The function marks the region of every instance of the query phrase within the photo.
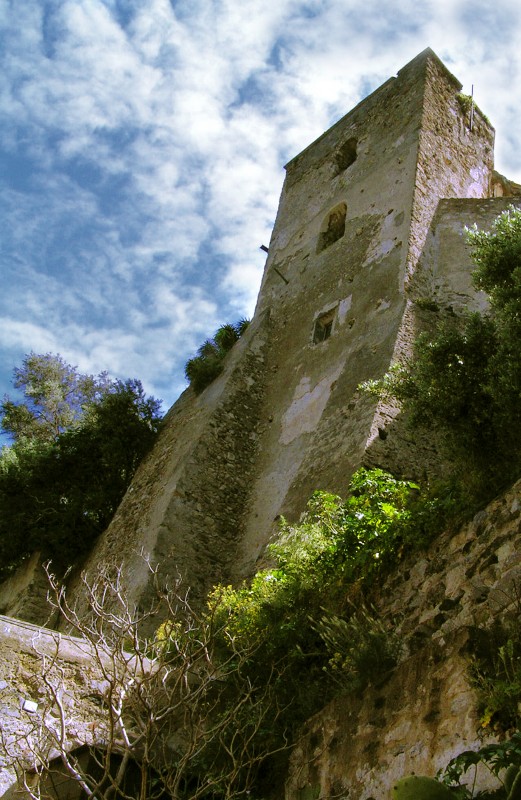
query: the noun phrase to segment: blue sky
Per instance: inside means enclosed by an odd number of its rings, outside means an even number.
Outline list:
[[[115,378],[137,377],[167,408],[185,386],[183,364],[221,323],[252,315],[265,259],[259,245],[268,244],[284,175],[283,164],[425,47],[431,46],[465,86],[496,127],[496,169],[521,183],[521,7],[517,0],[396,0],[91,0],[0,0],[0,272],[0,397],[11,390],[11,372],[27,352],[57,352],[85,373],[107,370]]]

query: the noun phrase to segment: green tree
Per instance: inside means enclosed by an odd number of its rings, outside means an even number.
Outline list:
[[[110,391],[111,383],[106,373],[102,373],[96,378],[91,375],[78,374],[77,368],[66,363],[59,354],[36,354],[32,352],[24,358],[22,366],[14,369],[13,386],[23,392],[24,400],[17,403],[6,396],[0,406],[1,426],[4,432],[8,434],[16,441],[27,439],[42,442],[52,442],[62,433],[78,423],[88,405],[99,400],[105,392]]]
[[[74,392],[67,396],[74,401],[69,414],[63,406],[60,415],[62,430],[52,437],[47,422],[49,415],[40,423],[41,416],[36,412],[33,425],[28,416],[31,412],[30,404],[18,404],[29,421],[11,447],[4,447],[0,457],[0,574],[5,574],[33,551],[39,550],[62,568],[74,563],[91,545],[95,538],[107,527],[121,500],[140,461],[153,442],[160,422],[158,401],[146,395],[139,380],[111,381],[103,374],[103,386],[98,383],[87,401],[87,393]],[[86,387],[94,385],[76,374],[74,367],[62,371],[69,386],[71,375]],[[38,409],[52,407],[40,385]],[[66,396],[52,383],[52,397]],[[58,364],[65,367],[64,362],[58,356]],[[68,427],[63,427],[66,417],[69,421]]]

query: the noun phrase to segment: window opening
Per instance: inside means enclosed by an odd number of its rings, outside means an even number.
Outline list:
[[[357,157],[357,141],[355,138],[351,138],[342,144],[335,154],[336,175],[337,175],[344,171],[356,161]]]
[[[336,306],[335,308],[318,316],[314,323],[313,338],[313,343],[317,344],[326,340],[332,335],[333,326],[336,313]]]
[[[346,203],[342,203],[332,209],[327,218],[325,225],[320,233],[317,252],[319,252],[328,247],[343,236],[345,231],[346,214],[347,208]]]

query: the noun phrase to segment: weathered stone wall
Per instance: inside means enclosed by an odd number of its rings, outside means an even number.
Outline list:
[[[261,554],[279,513],[295,519],[316,487],[343,494],[350,474],[362,463],[385,467],[399,474],[417,477],[433,470],[440,458],[434,446],[423,443],[422,448],[403,426],[396,426],[397,409],[384,403],[377,404],[356,389],[363,380],[381,377],[393,361],[409,353],[423,322],[409,298],[411,276],[415,273],[439,200],[443,197],[487,197],[493,163],[493,130],[477,111],[472,132],[468,131],[466,117],[458,101],[460,85],[431,51],[425,51],[353,110],[289,164],[257,308],[271,308],[272,336],[267,358],[266,405],[273,423],[262,439],[257,481],[252,491],[252,506],[237,558],[244,574],[251,570],[254,558]],[[347,209],[344,235],[325,249],[319,249],[328,212],[344,203]],[[312,339],[314,319],[336,307],[331,337],[317,344]],[[356,142],[357,159],[343,171],[338,172],[338,154],[347,142]]]
[[[0,585],[0,614],[28,621],[38,625],[47,625],[52,611],[46,601],[47,592],[49,587],[48,580],[42,565],[42,560],[39,552],[35,552],[12,576]]]
[[[386,83],[289,164],[256,311],[270,308],[271,336],[267,360],[265,412],[270,422],[262,437],[251,506],[238,556],[238,574],[250,571],[254,560],[261,554],[278,515],[298,516],[312,491],[318,486],[342,492],[350,473],[360,464],[374,411],[374,401],[356,394],[359,381],[384,371],[389,365],[405,302],[399,286],[403,282],[422,106],[423,85],[414,69]],[[342,203],[346,206],[345,234],[321,250],[321,238],[330,213]],[[332,335],[323,342],[313,342],[314,326],[319,315],[333,311]],[[349,141],[356,141],[356,161],[340,170],[336,154]]]
[[[438,306],[439,313],[459,314],[467,312],[482,311],[488,306],[486,296],[472,287],[471,275],[476,266],[471,259],[471,252],[466,242],[465,229],[475,226],[483,230],[489,230],[497,216],[512,206],[521,208],[521,200],[518,196],[490,199],[445,199],[440,201],[436,212],[420,262],[420,267],[413,282],[414,286],[413,294],[416,299],[428,299]]]
[[[494,129],[475,106],[471,130],[469,113],[462,107],[459,99],[461,86],[438,59],[432,58],[425,61],[425,92],[420,137],[420,144],[415,183],[415,197],[412,213],[412,221],[408,263],[409,273],[413,274],[427,238],[427,233],[440,198],[485,198],[489,196],[491,179],[494,163]]]
[[[230,353],[224,374],[198,397],[187,391],[169,413],[157,445],[140,469],[115,518],[89,560],[89,570],[102,560],[124,562],[127,585],[136,603],[147,604],[150,576],[139,552],[143,550],[168,578],[181,573],[195,600],[218,580],[235,580],[250,573],[262,553],[280,514],[297,518],[315,487],[343,493],[351,473],[366,460],[403,472],[427,458],[407,436],[380,437],[394,422],[396,412],[357,392],[359,382],[382,375],[399,352],[410,346],[418,325],[404,292],[440,197],[487,194],[492,163],[492,130],[478,117],[472,135],[466,132],[464,114],[457,101],[459,84],[430,50],[424,52],[355,108],[287,166],[287,174],[253,324],[244,338]],[[331,315],[330,336],[317,342],[316,321]],[[344,214],[337,235],[331,227]]]
[[[358,381],[388,368],[405,302],[400,289],[405,268],[423,98],[422,67],[414,66],[380,88],[288,167],[288,173],[256,313],[250,329],[228,356],[224,373],[198,397],[187,391],[169,413],[156,447],[139,470],[113,522],[88,561],[88,570],[104,560],[124,562],[125,579],[135,601],[146,604],[150,577],[139,552],[142,548],[167,577],[182,574],[194,600],[218,580],[230,580],[248,572],[271,534],[274,520],[280,513],[299,514],[311,490],[318,485],[340,490],[360,461],[375,408],[373,400],[354,398]],[[327,247],[319,248],[331,208],[346,204],[345,233]],[[316,316],[333,306],[335,316],[331,338],[319,345],[312,342]],[[331,156],[354,138],[357,144],[354,163]]]
[[[20,797],[14,769],[10,768],[12,754],[16,755],[20,764],[29,767],[34,763],[34,749],[38,750],[41,757],[46,755],[46,730],[51,727],[60,732],[60,721],[57,707],[49,702],[49,693],[42,676],[44,672],[49,683],[63,688],[60,697],[65,716],[64,747],[69,751],[84,744],[97,744],[103,734],[103,726],[98,698],[104,695],[105,685],[102,674],[93,664],[91,647],[84,640],[64,635],[5,617],[0,617],[0,797]],[[50,760],[59,754],[49,745],[48,755]]]
[[[94,574],[98,563],[123,565],[124,582],[131,601],[147,608],[151,600],[151,575],[145,557],[159,568],[159,581],[174,583],[179,576],[183,576],[183,591],[189,590],[192,602],[205,597],[209,588],[228,576],[236,542],[241,535],[243,513],[249,502],[253,468],[257,452],[265,379],[265,352],[269,339],[269,314],[261,314],[251,325],[227,357],[224,371],[199,397],[189,388],[166,416],[156,446],[140,466],[113,521],[94,549],[86,565],[87,571]],[[81,606],[81,583],[72,580],[70,590]]]
[[[413,302],[418,296],[418,286],[425,268],[425,251],[431,251],[431,224],[441,198],[485,198],[489,197],[493,171],[494,130],[478,109],[474,110],[472,129],[469,115],[460,101],[461,84],[436,57],[424,58],[422,54],[398,74],[414,66],[423,72],[424,91],[414,194],[411,216],[406,266],[403,278],[406,303],[392,358],[394,362],[402,360],[411,354],[414,340],[430,321]],[[397,407],[381,401],[374,416],[366,446],[364,464],[383,466],[397,474],[417,477],[425,473],[434,474],[440,465],[440,457],[433,443],[425,442],[419,447],[399,418]],[[445,282],[455,291],[462,274],[458,260],[461,247],[452,255],[447,252]],[[467,301],[472,305],[474,292],[470,282],[470,261],[465,255],[463,261],[469,274],[464,274],[462,285]],[[464,214],[465,221],[469,221],[469,214]],[[380,439],[383,431],[386,439]]]
[[[417,266],[408,288],[408,307],[404,316],[401,333],[405,333],[404,350],[397,350],[395,356],[398,360],[409,353],[412,342],[411,331],[415,336],[421,331],[436,331],[442,323],[464,313],[485,310],[488,305],[486,295],[474,289],[471,276],[475,267],[465,236],[465,228],[476,224],[480,229],[488,230],[497,216],[511,206],[521,207],[521,199],[517,196],[490,199],[440,199]],[[403,416],[397,413],[397,409],[382,402],[373,422],[371,437],[363,457],[364,465],[370,467],[381,466],[398,475],[417,479],[444,473],[443,455],[437,450],[435,436],[428,430],[411,430]],[[379,437],[383,430],[384,439]]]
[[[375,607],[395,628],[404,645],[403,659],[390,677],[356,697],[346,696],[334,701],[309,722],[293,755],[285,800],[305,800],[316,797],[333,797],[355,800],[389,800],[390,788],[395,780],[411,772],[433,776],[454,756],[466,749],[477,749],[480,745],[475,693],[469,683],[468,670],[476,631],[489,628],[492,623],[518,604],[521,584],[521,481],[480,513],[457,533],[447,532],[435,541],[426,553],[407,558],[371,597]],[[485,786],[485,776],[480,776],[481,786]]]

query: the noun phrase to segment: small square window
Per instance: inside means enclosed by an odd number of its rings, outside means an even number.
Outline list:
[[[336,306],[335,308],[321,315],[315,320],[313,334],[313,343],[316,344],[324,341],[331,336],[336,312]]]

